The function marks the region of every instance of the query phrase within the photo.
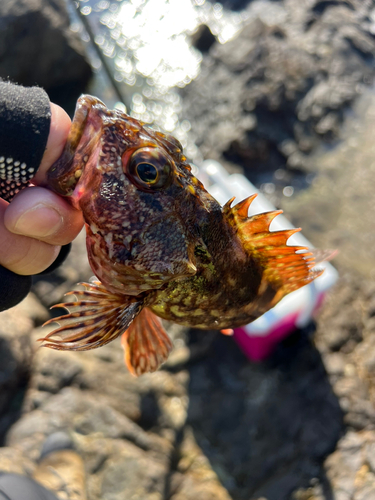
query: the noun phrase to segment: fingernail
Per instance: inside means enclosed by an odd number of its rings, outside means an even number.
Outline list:
[[[42,205],[38,205],[22,214],[17,221],[14,227],[14,232],[35,238],[51,236],[59,230],[63,224],[63,218],[53,207]]]

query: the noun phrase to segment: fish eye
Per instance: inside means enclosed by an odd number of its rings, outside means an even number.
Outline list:
[[[155,166],[149,163],[140,163],[136,165],[136,171],[139,178],[144,182],[151,184],[156,182],[158,177],[158,172]]]
[[[122,159],[125,172],[130,181],[140,189],[146,191],[158,190],[167,188],[171,184],[173,173],[173,162],[163,150],[155,147],[144,147],[135,151],[130,155],[125,154]]]

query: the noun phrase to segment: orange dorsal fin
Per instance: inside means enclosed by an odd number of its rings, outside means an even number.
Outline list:
[[[147,308],[144,308],[123,335],[121,341],[125,351],[125,363],[129,370],[133,375],[138,376],[148,372],[153,372],[157,370],[161,364],[166,361],[173,345],[168,335],[165,331],[159,318]]]
[[[75,295],[77,301],[58,304],[52,307],[66,308],[69,314],[48,320],[43,326],[56,322],[60,326],[41,339],[43,346],[59,350],[73,350],[80,351],[93,349],[109,343],[125,331],[142,309],[143,303],[134,297],[114,294],[110,292],[97,280],[90,283],[78,283],[84,286],[86,290],[78,290],[67,293],[66,295]]]
[[[255,262],[263,268],[263,278],[274,286],[277,292],[274,303],[278,301],[285,295],[309,283],[322,274],[323,270],[314,269],[316,261],[328,260],[334,256],[334,252],[330,251],[318,252],[317,250],[309,251],[307,247],[301,246],[287,246],[288,239],[301,229],[293,229],[270,232],[269,227],[273,219],[283,211],[281,210],[268,212],[248,217],[247,212],[251,203],[257,195],[252,195],[231,208],[232,198],[223,208],[223,214],[230,225],[234,227],[245,249]]]

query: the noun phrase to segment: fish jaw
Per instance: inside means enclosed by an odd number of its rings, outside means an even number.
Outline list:
[[[45,186],[57,193],[64,196],[72,196],[79,180],[84,172],[88,161],[99,146],[102,127],[102,120],[101,116],[106,106],[99,99],[89,96],[82,96],[78,99],[75,113],[65,146],[62,154],[58,160],[51,166],[47,173],[47,178]]]

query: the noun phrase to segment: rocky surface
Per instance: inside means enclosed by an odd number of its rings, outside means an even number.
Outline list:
[[[91,68],[85,55],[83,44],[78,35],[70,29],[70,21],[65,0],[1,0],[0,5],[0,78],[9,79],[20,84],[31,86],[36,84],[45,88],[55,102],[66,104],[70,99],[75,98],[82,92],[92,73]]]
[[[204,56],[200,76],[182,91],[185,104],[182,116],[190,121],[196,142],[205,157],[219,160],[229,168],[243,168],[251,180],[258,185],[269,182],[282,187],[289,184],[295,187],[306,187],[306,171],[314,171],[314,163],[310,161],[310,153],[323,143],[330,143],[339,137],[341,124],[347,108],[365,87],[373,84],[375,44],[373,17],[374,2],[368,1],[332,1],[312,0],[304,3],[299,0],[273,1],[254,1],[244,11],[248,17],[244,28],[235,39],[223,45],[216,42]]]
[[[309,188],[290,198],[284,198],[282,205],[291,221],[304,228],[304,234],[318,246],[341,249],[335,262],[342,276],[325,303],[314,325],[293,335],[280,344],[271,358],[262,364],[249,363],[232,339],[213,332],[188,331],[174,325],[166,325],[176,345],[169,361],[159,372],[136,379],[127,373],[119,340],[92,352],[72,353],[39,349],[37,340],[47,332],[40,327],[48,313],[46,308],[61,300],[63,293],[91,275],[81,233],[66,263],[53,276],[36,279],[33,294],[17,307],[0,315],[0,456],[0,469],[32,475],[38,471],[38,460],[44,440],[56,430],[68,431],[86,466],[87,499],[92,500],[370,500],[375,498],[375,339],[374,211],[372,187],[375,183],[373,132],[375,124],[375,94],[365,92],[353,108],[353,117],[337,130],[343,142],[330,151],[309,157],[303,167],[317,174]],[[344,107],[358,94],[352,83],[353,67],[358,68],[357,81],[361,84],[372,75],[371,55],[366,59],[343,34],[349,26],[357,44],[361,35],[370,44],[374,43],[368,25],[372,2],[305,2],[288,1],[271,3],[295,15],[284,38],[275,36],[275,31],[262,20],[254,20],[250,32],[264,71],[247,75],[248,85],[256,97],[257,85],[264,89],[277,83],[272,76],[277,58],[282,56],[285,84],[278,101],[264,100],[266,117],[271,101],[277,105],[261,128],[257,116],[253,142],[280,132],[277,110],[290,108],[289,136],[301,153],[301,136],[293,135],[300,127],[314,146],[327,136],[315,130],[319,120],[333,112],[340,123]],[[239,143],[248,136],[249,122],[233,120],[240,107],[233,106],[233,119],[229,110],[231,96],[230,73],[233,78],[233,93],[243,94],[233,75],[241,78],[237,55],[250,47],[240,38],[232,42],[232,70],[212,70],[212,81],[224,74],[216,101],[203,117],[207,127],[230,119]],[[342,68],[330,102],[318,92],[320,79],[313,73],[325,59],[330,81],[335,64]],[[201,143],[207,154],[223,159],[228,148],[208,131],[203,132]],[[279,151],[280,135],[276,135],[269,149],[276,152],[273,160],[262,164],[273,170],[286,163],[291,155]],[[287,40],[292,41],[292,23],[296,32],[293,51],[283,51]],[[306,121],[297,121],[296,109],[310,110]],[[296,82],[292,101],[288,100],[286,90],[291,81]],[[242,111],[247,120],[261,107],[255,98],[255,109]],[[304,57],[309,32],[311,56]],[[327,106],[315,108],[319,94]],[[214,58],[212,52],[225,49],[212,46],[208,58]],[[248,165],[237,155],[238,167]],[[316,29],[325,41],[318,45]],[[324,109],[322,115],[314,115],[312,109]],[[219,122],[218,115],[223,111],[226,120]],[[229,103],[222,107],[227,92]],[[191,93],[192,109],[197,106]],[[324,46],[330,58],[324,59]]]

